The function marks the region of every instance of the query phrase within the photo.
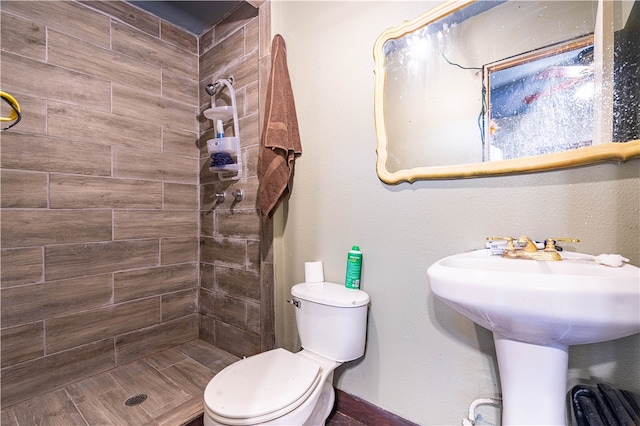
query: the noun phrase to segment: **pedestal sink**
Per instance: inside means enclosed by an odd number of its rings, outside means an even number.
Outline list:
[[[597,264],[590,255],[572,252],[562,252],[562,261],[549,261],[510,259],[492,255],[486,249],[445,257],[432,265],[427,272],[431,291],[448,305],[471,320],[493,332],[498,360],[503,402],[502,425],[566,425],[566,404],[568,356],[568,346],[606,341],[624,337],[640,332],[640,268],[627,264],[617,268]]]

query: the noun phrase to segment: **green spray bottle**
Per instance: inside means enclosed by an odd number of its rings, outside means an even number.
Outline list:
[[[359,289],[361,281],[362,255],[359,246],[353,246],[351,250],[348,253],[346,270],[346,274],[345,287],[353,289]]]

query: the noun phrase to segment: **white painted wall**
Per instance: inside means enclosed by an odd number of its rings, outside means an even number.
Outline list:
[[[618,252],[640,265],[640,160],[620,164],[605,164],[554,172],[463,180],[417,182],[413,184],[385,185],[377,178],[373,110],[373,42],[382,31],[431,8],[434,2],[274,1],[271,12],[273,33],[281,33],[286,40],[289,67],[302,137],[303,154],[296,164],[293,194],[287,206],[280,208],[274,245],[277,278],[276,305],[278,344],[294,351],[298,348],[292,306],[286,303],[291,285],[304,280],[304,261],[324,260],[326,280],[343,283],[348,249],[357,243],[364,253],[362,288],[371,295],[366,356],[341,367],[335,381],[337,387],[421,425],[459,425],[472,399],[499,394],[498,374],[491,334],[448,308],[429,292],[426,273],[428,265],[445,256],[483,246],[485,236],[527,234],[538,239],[553,236],[579,237],[582,241],[573,248],[592,254]],[[618,387],[640,391],[640,338],[636,336],[612,342],[571,348],[570,377],[608,381]]]

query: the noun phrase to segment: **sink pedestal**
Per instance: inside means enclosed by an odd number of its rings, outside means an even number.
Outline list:
[[[493,332],[498,362],[503,404],[502,421],[502,426],[517,425],[566,425],[566,402],[568,359],[568,347],[560,345],[552,346],[543,346],[512,340]]]

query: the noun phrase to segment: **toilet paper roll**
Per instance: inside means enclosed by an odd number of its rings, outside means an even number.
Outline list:
[[[321,260],[316,262],[305,262],[305,282],[309,283],[322,282],[324,281],[323,264]]]

